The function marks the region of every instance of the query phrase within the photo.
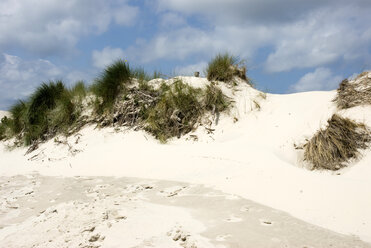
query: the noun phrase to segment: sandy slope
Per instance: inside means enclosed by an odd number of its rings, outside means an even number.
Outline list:
[[[165,145],[161,145],[147,134],[141,131],[136,132],[128,130],[119,132],[111,128],[100,130],[88,127],[68,139],[73,149],[66,145],[58,145],[53,141],[49,141],[33,153],[23,156],[25,149],[17,149],[9,153],[4,147],[0,152],[0,175],[9,176],[36,171],[44,175],[55,176],[59,175],[68,176],[82,175],[89,176],[116,176],[171,180],[203,185],[261,203],[270,207],[284,211],[303,220],[339,233],[355,235],[366,241],[371,243],[371,179],[371,155],[370,150],[365,151],[362,160],[353,162],[351,167],[335,173],[327,172],[316,172],[305,169],[302,160],[302,150],[295,150],[294,144],[300,145],[320,128],[325,125],[327,120],[337,110],[332,102],[336,92],[314,92],[285,95],[267,95],[266,99],[257,91],[246,85],[241,85],[238,91],[233,92],[223,89],[236,100],[236,107],[229,117],[222,116],[213,134],[209,134],[201,127],[193,134],[198,136],[197,142],[187,137],[176,139]],[[365,122],[371,126],[370,106],[340,112],[340,114]],[[202,85],[201,79],[185,78],[192,83]],[[234,116],[238,121],[234,122]]]

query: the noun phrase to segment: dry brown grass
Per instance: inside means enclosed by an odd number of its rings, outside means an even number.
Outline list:
[[[359,155],[358,150],[367,148],[371,138],[369,130],[364,124],[355,122],[349,119],[340,117],[335,113],[328,121],[328,127],[319,131],[304,145],[304,159],[312,164],[314,169],[318,169],[337,170],[346,166],[346,162],[353,158],[357,159]]]
[[[362,105],[371,104],[371,78],[368,77],[368,72],[363,72],[356,78],[354,82],[350,82],[348,79],[344,79],[340,84],[337,90],[337,95],[333,101],[336,102],[339,109],[344,109]]]

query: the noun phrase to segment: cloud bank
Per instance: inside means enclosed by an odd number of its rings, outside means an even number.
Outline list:
[[[114,23],[118,25],[132,25],[138,14],[139,8],[128,5],[127,1],[113,0],[108,1],[92,0],[21,0],[17,1],[9,0],[1,0],[0,5],[0,51],[15,48],[24,50],[30,53],[40,56],[62,55],[66,53],[74,52],[77,42],[83,37],[89,35],[98,35],[108,30],[110,24]]]

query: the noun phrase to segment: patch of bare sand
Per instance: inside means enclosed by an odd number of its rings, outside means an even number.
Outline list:
[[[47,177],[35,174],[26,176],[0,177],[0,203],[0,247],[168,247],[182,247],[186,248],[205,247],[362,247],[371,247],[370,245],[361,241],[357,237],[341,235],[299,220],[287,214],[236,196],[228,194],[201,186],[169,181],[150,180],[131,178],[93,177],[77,177],[73,178]]]

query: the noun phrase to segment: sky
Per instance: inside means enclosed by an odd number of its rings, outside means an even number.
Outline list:
[[[167,76],[191,75],[196,71],[204,72],[208,63],[216,54],[228,52],[245,61],[249,76],[257,88],[266,92],[282,94],[307,91],[336,89],[342,79],[351,77],[365,70],[371,70],[371,0],[181,0],[63,0],[0,0],[0,109],[6,110],[18,99],[25,99],[43,82],[54,80],[63,80],[68,86],[82,79],[89,85],[109,64],[118,59],[128,60],[131,66],[140,66],[150,73],[156,70]]]

